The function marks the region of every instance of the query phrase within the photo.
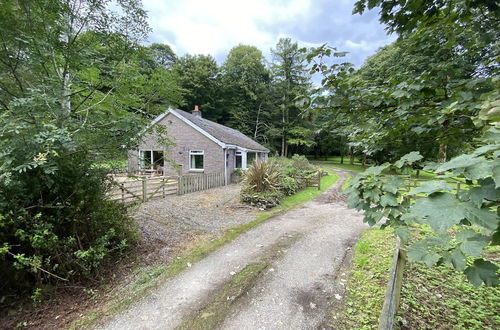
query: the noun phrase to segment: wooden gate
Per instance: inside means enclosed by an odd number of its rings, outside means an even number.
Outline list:
[[[114,187],[109,193],[109,199],[126,203],[137,201],[145,202],[155,197],[165,197],[168,195],[173,195],[178,193],[178,176],[163,176],[161,177],[142,178],[141,180],[134,180],[119,182],[113,180],[112,183]]]

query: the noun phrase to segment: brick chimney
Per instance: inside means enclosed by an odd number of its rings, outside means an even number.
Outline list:
[[[201,118],[202,116],[201,111],[199,109],[198,105],[195,105],[195,107],[193,111],[192,110],[192,114],[196,116],[196,117],[200,117]]]

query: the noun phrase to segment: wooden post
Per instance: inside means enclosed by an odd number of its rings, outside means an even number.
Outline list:
[[[147,180],[148,179],[144,178],[142,180],[142,201],[145,202],[146,202],[147,198]]]
[[[177,183],[178,189],[177,194],[180,195],[182,194],[182,176],[179,175],[177,181],[178,181]]]
[[[321,190],[321,170],[319,170],[318,173],[318,190]]]
[[[165,198],[165,186],[166,182],[164,176],[162,179],[162,198]]]
[[[126,201],[125,200],[125,194],[124,185],[122,182],[120,185],[121,190],[122,202]]]

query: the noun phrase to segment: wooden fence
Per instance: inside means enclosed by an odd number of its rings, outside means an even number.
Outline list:
[[[223,186],[225,183],[224,177],[224,173],[213,173],[209,174],[192,175],[184,176],[180,176],[178,183],[178,194],[181,195],[188,193],[210,189],[216,187]]]
[[[119,181],[112,180],[113,189],[108,192],[109,199],[125,203],[137,201],[144,202],[156,197],[164,197],[177,194],[180,195],[213,188],[223,186],[225,182],[223,173],[213,173],[209,174],[205,174],[181,176],[170,176],[144,177],[136,179]]]

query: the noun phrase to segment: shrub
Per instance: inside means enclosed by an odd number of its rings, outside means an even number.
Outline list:
[[[243,179],[243,191],[254,192],[273,192],[279,190],[280,184],[281,175],[275,163],[271,161],[264,162],[255,162],[246,172]]]
[[[296,179],[291,177],[285,176],[283,176],[280,181],[279,186],[280,184],[280,189],[286,196],[291,195],[295,193],[299,190],[300,184]]]
[[[112,252],[118,251],[137,239],[136,227],[123,206],[107,200],[105,194],[109,184],[105,170],[93,167],[87,153],[74,147],[69,140],[56,136],[50,153],[39,154],[40,147],[36,142],[19,147],[15,153],[1,155],[0,160],[0,258],[0,296],[10,296],[62,280],[76,280],[93,276],[102,263],[109,259]]]

